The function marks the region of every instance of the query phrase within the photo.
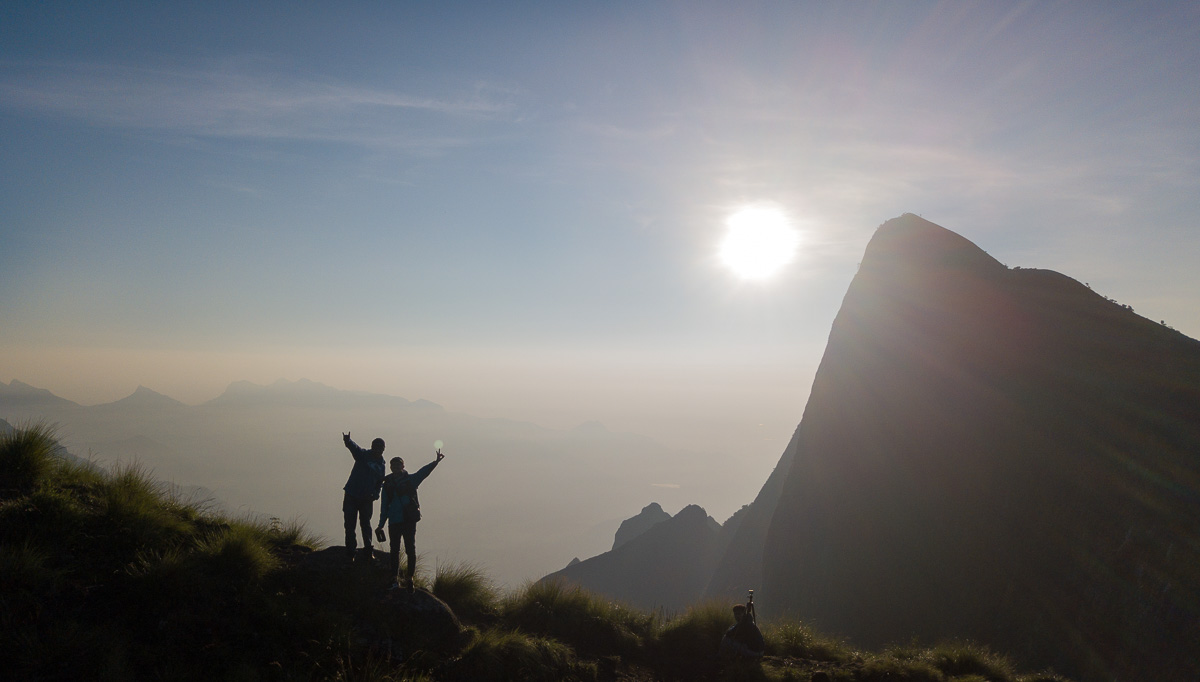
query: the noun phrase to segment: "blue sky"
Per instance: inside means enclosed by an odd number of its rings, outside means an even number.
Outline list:
[[[1200,335],[1200,229],[1200,7],[1193,3],[95,3],[9,3],[0,12],[0,378],[23,380],[86,403],[117,399],[142,384],[191,403],[216,396],[229,381],[306,377],[336,386],[431,399],[453,409],[565,427],[591,419],[679,444],[734,451],[768,471],[798,420],[833,317],[874,227],[909,211],[961,233],[1006,264],[1056,269],[1194,337]],[[761,282],[741,281],[715,258],[727,215],[761,201],[780,206],[801,233],[801,251],[784,272]]]

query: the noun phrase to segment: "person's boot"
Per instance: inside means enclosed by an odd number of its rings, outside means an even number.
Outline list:
[[[415,591],[415,586],[413,578],[414,577],[412,572],[409,572],[407,576],[406,583],[406,588],[409,594],[413,594]]]

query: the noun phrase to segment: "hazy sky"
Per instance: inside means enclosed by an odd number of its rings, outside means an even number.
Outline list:
[[[1053,268],[1196,338],[1200,329],[1200,4],[1080,2],[480,3],[5,3],[0,14],[0,380],[21,379],[86,404],[119,399],[141,384],[193,404],[215,396],[231,381],[305,377],[335,386],[432,400],[455,410],[566,427],[591,419],[675,444],[730,450],[765,474],[797,424],[834,315],[869,238],[880,222],[910,211],[960,233],[1009,265]],[[780,206],[800,233],[800,252],[780,274],[761,281],[740,280],[715,257],[726,217],[749,203]]]

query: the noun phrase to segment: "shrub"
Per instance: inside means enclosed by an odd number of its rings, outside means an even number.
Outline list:
[[[653,632],[655,620],[653,616],[642,613],[561,581],[542,581],[529,584],[505,600],[502,607],[502,620],[505,624],[530,633],[549,636],[568,643],[584,654],[597,656],[610,655],[630,656],[637,655]]]
[[[570,647],[556,641],[512,631],[492,630],[481,632],[465,647],[460,656],[445,668],[445,678],[450,680],[507,682],[511,680],[545,681],[574,680],[596,680],[597,673],[595,665],[578,661]]]
[[[498,594],[494,585],[477,564],[456,564],[440,565],[436,568],[432,589],[433,594],[449,605],[459,618],[470,621],[496,616],[498,612]]]

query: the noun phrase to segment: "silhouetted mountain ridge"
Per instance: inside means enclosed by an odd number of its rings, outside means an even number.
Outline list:
[[[613,550],[647,531],[653,526],[670,519],[671,515],[664,511],[657,502],[653,502],[642,509],[639,514],[623,521],[614,535]]]
[[[717,558],[720,525],[698,505],[689,505],[669,519],[658,523],[610,551],[568,566],[547,576],[542,580],[563,580],[643,608],[664,608],[670,611],[680,611],[696,601],[697,596],[703,592]]]
[[[798,447],[767,535],[763,563],[764,596],[786,610],[867,646],[908,638],[971,637],[1010,652],[1031,665],[1050,665],[1088,679],[1194,679],[1200,672],[1200,646],[1194,636],[1200,601],[1200,343],[1143,317],[1055,271],[1007,269],[968,240],[910,214],[883,224],[872,240],[835,321],[797,436]]]

